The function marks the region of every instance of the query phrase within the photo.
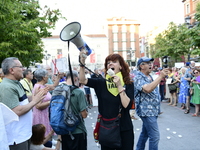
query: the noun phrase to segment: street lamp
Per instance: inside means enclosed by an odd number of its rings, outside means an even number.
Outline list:
[[[44,58],[46,61],[46,66],[47,64],[47,60],[50,58],[51,54],[47,54],[47,49],[45,52]]]
[[[128,51],[129,51],[128,55],[130,55],[130,66],[132,66],[132,59],[134,62],[133,66],[134,65],[135,65],[134,53],[135,49],[134,51],[131,47]]]
[[[188,15],[185,19],[185,22],[188,28],[189,29],[193,28],[193,25],[191,23],[190,25],[191,19],[190,15],[189,17]],[[188,54],[188,61],[190,61],[190,55],[191,47]]]

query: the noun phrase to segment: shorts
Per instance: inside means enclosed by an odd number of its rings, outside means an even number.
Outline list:
[[[85,92],[86,96],[87,95],[91,94],[90,89],[91,88],[84,88]]]
[[[171,93],[176,93],[177,91],[177,89],[173,90],[171,90],[170,93],[173,94]]]

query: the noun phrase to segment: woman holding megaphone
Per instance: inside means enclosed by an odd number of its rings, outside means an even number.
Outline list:
[[[105,69],[105,78],[100,77],[98,78],[85,78],[85,61],[86,59],[84,51],[80,51],[80,83],[90,87],[94,88],[98,99],[98,107],[100,122],[99,127],[98,125],[97,139],[101,145],[101,150],[114,150],[118,149],[123,150],[133,150],[134,144],[134,138],[133,127],[129,111],[131,107],[134,97],[134,88],[133,83],[129,75],[130,71],[128,66],[122,57],[118,54],[111,54],[106,57],[104,65]],[[110,131],[106,130],[107,126],[107,123],[113,124],[113,128],[116,127],[114,131]]]

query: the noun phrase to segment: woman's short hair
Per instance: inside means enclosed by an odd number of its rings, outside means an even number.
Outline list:
[[[35,124],[37,125],[33,125],[32,128],[32,132],[31,143],[35,145],[39,145],[43,144],[44,138],[45,140],[45,133],[46,129],[44,125],[42,124]]]
[[[43,80],[43,76],[44,77],[49,73],[45,70],[47,69],[37,69],[36,71],[35,69],[34,76],[38,82],[42,81]]]

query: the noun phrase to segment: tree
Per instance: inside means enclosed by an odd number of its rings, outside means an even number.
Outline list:
[[[188,60],[190,58],[190,54],[197,55],[199,55],[200,53],[200,2],[197,6],[195,16],[196,23],[194,27],[189,29],[188,28],[186,24],[183,24],[178,26],[172,22],[169,25],[167,29],[155,37],[155,49],[153,53],[154,55],[152,56],[157,57],[161,57],[166,55],[170,56],[176,60],[174,61],[179,61],[182,55],[183,56],[188,56]]]
[[[181,60],[181,56],[185,55],[189,53],[190,45],[190,38],[188,34],[186,34],[188,30],[187,26],[185,25],[181,25],[177,26],[175,23],[171,22],[166,30],[159,34],[155,39],[155,48],[154,57],[170,56],[170,57],[176,61],[177,61]]]
[[[61,14],[59,10],[52,10],[46,6],[42,9],[39,4],[38,0],[0,0],[0,29],[1,33],[0,40],[0,62],[7,57],[18,57],[24,66],[28,67],[32,62],[41,62],[44,56],[43,53],[43,44],[41,38],[50,37],[52,33],[47,30],[55,28],[55,23],[61,18],[65,19]]]

